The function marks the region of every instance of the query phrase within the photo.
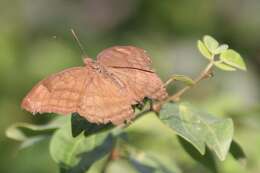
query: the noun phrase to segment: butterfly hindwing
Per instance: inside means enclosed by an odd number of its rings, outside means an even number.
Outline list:
[[[131,92],[134,97],[138,102],[142,102],[142,100],[146,97],[147,97],[154,100],[162,100],[166,98],[167,97],[167,93],[160,78],[158,77],[156,73],[152,72],[144,71],[140,69],[127,69],[109,68],[108,70],[112,73],[123,82],[124,82]]]
[[[85,92],[83,93],[79,107],[78,113],[83,116],[87,118],[90,122],[101,123],[105,124],[106,123],[111,122],[114,124],[121,124],[125,122],[123,121],[128,121],[133,118],[134,114],[131,105],[136,103],[131,99],[126,87],[121,87],[109,76],[103,73],[93,72],[93,77],[86,87]]]

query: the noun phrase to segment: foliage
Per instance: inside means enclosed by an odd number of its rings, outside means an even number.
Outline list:
[[[200,40],[199,40],[197,45],[199,50],[203,56],[211,61],[213,61],[215,66],[222,70],[229,71],[234,71],[237,69],[235,68],[242,70],[246,70],[246,66],[243,59],[240,55],[239,53],[232,49],[228,49],[228,45],[226,44],[219,45],[218,41],[216,41],[213,37],[206,35],[205,37],[204,35],[203,42]],[[216,60],[216,56],[219,55],[219,59]]]
[[[128,124],[123,127],[116,127],[111,124],[101,125],[94,124],[87,121],[75,112],[72,116],[58,117],[45,125],[34,125],[26,123],[16,123],[7,129],[6,134],[9,138],[21,141],[22,148],[31,146],[44,139],[51,138],[49,150],[52,158],[60,166],[60,172],[84,173],[85,172],[111,172],[122,169],[122,164],[124,171],[146,173],[150,172],[159,173],[171,173],[180,172],[178,166],[171,166],[159,159],[157,155],[144,151],[131,144],[129,137],[132,133],[129,129],[135,122]],[[185,102],[178,102],[183,94],[196,85],[202,80],[210,77],[214,66],[225,71],[246,70],[246,66],[241,56],[235,51],[231,49],[225,44],[220,45],[212,36],[204,36],[202,41],[198,41],[198,49],[203,56],[209,60],[209,64],[201,73],[197,78],[193,79],[183,75],[173,75],[166,83],[166,87],[173,81],[181,81],[188,85],[170,97],[165,102],[154,102],[153,104],[162,108],[157,113],[157,121],[163,123],[164,127],[170,128],[169,133],[175,133],[178,137],[180,144],[189,155],[197,161],[212,171],[217,173],[216,164],[216,158],[223,162],[229,153],[238,161],[245,160],[246,156],[239,144],[233,139],[234,131],[234,125],[232,119],[223,117],[215,116]],[[146,105],[136,108],[136,120],[142,117],[151,115],[150,107]]]

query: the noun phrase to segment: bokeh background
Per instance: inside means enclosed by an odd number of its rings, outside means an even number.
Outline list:
[[[207,61],[201,57],[196,47],[196,41],[206,34],[210,34],[222,42],[239,51],[245,59],[248,67],[248,72],[222,72],[217,70],[213,79],[205,81],[186,95],[183,100],[190,101],[203,109],[213,113],[217,116],[227,116],[233,118],[235,125],[235,138],[244,149],[248,157],[246,166],[241,165],[230,156],[223,162],[218,162],[218,168],[220,172],[227,173],[233,172],[240,173],[260,173],[260,94],[259,90],[260,66],[260,0],[220,0],[216,1],[210,0],[165,0],[161,1],[149,0],[19,0],[0,0],[0,173],[35,173],[58,172],[57,166],[50,157],[48,151],[48,140],[28,149],[18,151],[18,143],[5,138],[5,129],[14,122],[23,121],[39,124],[48,121],[50,115],[34,117],[20,108],[21,99],[37,81],[50,74],[72,66],[82,65],[81,52],[70,32],[70,28],[74,28],[84,45],[85,49],[89,56],[94,57],[103,49],[115,45],[134,45],[146,49],[152,58],[154,67],[164,81],[172,74],[182,74],[194,76],[206,65]],[[147,144],[160,152],[169,153],[178,167],[185,172],[210,172],[188,156],[174,137],[170,139],[166,138],[157,138],[165,145]],[[174,92],[178,86],[169,87],[169,92]],[[151,120],[140,123],[140,127]],[[155,129],[163,133],[162,129]]]

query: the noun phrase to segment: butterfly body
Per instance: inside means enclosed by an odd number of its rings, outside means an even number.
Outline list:
[[[85,66],[70,68],[50,76],[36,84],[23,100],[21,106],[26,110],[33,113],[52,112],[60,114],[68,114],[76,112],[78,113],[92,123],[106,123],[121,124],[134,118],[134,114],[132,106],[141,102],[146,97],[156,100],[162,100],[167,97],[167,93],[160,79],[150,67],[151,60],[142,49],[131,46],[116,46],[102,51],[97,57],[97,61],[87,58],[84,59]]]

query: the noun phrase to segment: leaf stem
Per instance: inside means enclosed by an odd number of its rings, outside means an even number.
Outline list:
[[[159,112],[161,108],[161,106],[167,102],[172,102],[170,101],[176,102],[180,100],[181,96],[185,94],[185,93],[191,89],[201,81],[208,78],[212,76],[212,68],[214,64],[214,55],[213,55],[210,62],[209,63],[193,81],[194,81],[193,85],[190,85],[183,88],[176,93],[168,97],[167,99],[155,104],[154,104],[152,109],[157,112]]]
[[[181,96],[196,85],[201,81],[210,77],[211,77],[211,75],[212,71],[211,71],[214,64],[214,63],[213,59],[198,76],[194,80],[194,84],[190,86],[187,86],[183,88],[173,95],[168,97],[166,100],[166,102],[172,101],[176,102],[179,101]]]

